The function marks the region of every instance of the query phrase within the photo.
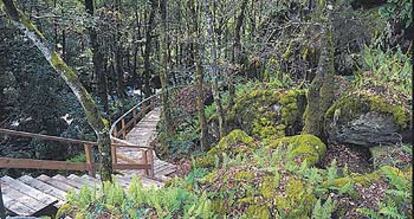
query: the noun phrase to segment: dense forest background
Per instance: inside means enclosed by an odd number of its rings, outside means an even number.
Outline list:
[[[411,2],[406,0],[353,1],[349,0],[290,0],[286,1],[264,0],[194,0],[178,1],[156,0],[84,0],[24,0],[15,2],[16,7],[36,26],[49,47],[58,54],[66,64],[75,70],[81,83],[92,96],[102,116],[112,122],[141,100],[161,90],[162,120],[158,127],[157,155],[181,166],[180,175],[187,176],[185,184],[171,184],[180,188],[191,186],[188,202],[205,203],[206,195],[192,187],[198,185],[195,179],[204,177],[210,170],[217,175],[209,175],[211,190],[231,196],[219,188],[220,174],[224,175],[223,184],[230,182],[234,174],[242,171],[255,172],[251,166],[238,166],[229,172],[223,169],[223,163],[230,166],[232,162],[245,164],[237,155],[249,152],[231,149],[234,141],[251,149],[256,147],[258,143],[272,147],[288,140],[282,137],[312,135],[306,142],[327,145],[326,155],[309,162],[329,172],[329,166],[335,158],[338,166],[357,173],[366,174],[377,171],[378,163],[389,164],[402,168],[411,162],[412,117],[412,44],[414,33]],[[20,28],[16,27],[6,13],[4,3],[0,4],[0,127],[37,133],[96,141],[95,130],[91,126],[80,103],[70,88]],[[79,147],[60,147],[55,143],[12,137],[0,136],[0,156],[57,160],[81,161],[85,159]],[[234,216],[239,212],[250,213],[226,203],[225,215]],[[377,158],[373,147],[393,144],[392,152],[380,150],[381,156]],[[307,198],[299,200],[291,199],[292,203],[278,203],[288,212],[296,201],[307,205]],[[301,211],[286,213],[292,217],[303,214],[308,215],[313,210],[300,206]],[[406,200],[413,198],[407,196],[398,213],[410,215]],[[0,170],[12,175],[19,175],[30,171],[12,170]],[[256,167],[263,167],[270,160],[258,159]],[[344,200],[346,191],[341,190],[337,200]],[[251,214],[265,212],[259,208],[252,210]],[[352,219],[354,210],[344,212]],[[266,174],[260,171],[256,172],[259,179]],[[223,151],[230,155],[221,157]],[[171,215],[180,214],[171,210]],[[208,196],[213,200],[218,197]]]

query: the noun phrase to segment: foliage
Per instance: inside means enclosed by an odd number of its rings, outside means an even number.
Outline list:
[[[412,5],[410,1],[404,0],[387,0],[384,6],[380,7],[379,12],[381,16],[389,20],[393,20],[395,22],[399,22],[405,28],[412,24],[413,20],[412,15]]]
[[[110,215],[114,218],[124,217],[131,218],[151,218],[155,217],[160,218],[212,218],[211,203],[204,194],[197,196],[193,193],[181,188],[172,187],[168,187],[164,189],[148,188],[144,188],[138,178],[134,178],[127,192],[125,192],[119,184],[106,182],[102,188],[92,188],[83,187],[78,194],[72,192],[68,196],[68,202],[58,212],[57,217],[65,215],[70,215],[76,218],[96,218],[105,215]]]
[[[366,84],[374,84],[377,86],[384,86],[388,89],[394,89],[398,92],[400,92],[411,99],[412,94],[411,83],[412,67],[411,56],[407,53],[403,53],[400,48],[397,48],[395,52],[390,50],[385,51],[385,52],[378,47],[371,47],[365,46],[360,57],[361,61],[360,73],[369,71],[368,75],[357,74],[356,87],[363,87],[368,85]]]

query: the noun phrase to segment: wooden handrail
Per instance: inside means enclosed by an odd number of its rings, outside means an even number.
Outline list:
[[[15,136],[33,138],[37,138],[39,139],[53,141],[67,143],[80,144],[84,144],[97,145],[97,142],[94,142],[82,140],[67,138],[62,137],[45,135],[32,133],[22,131],[12,130],[0,128],[0,134],[10,135]]]
[[[65,143],[77,144],[78,145],[86,144],[94,146],[97,146],[98,144],[97,142],[75,139],[56,136],[45,135],[41,134],[29,133],[29,132],[13,130],[0,128],[0,134],[23,137],[31,138],[35,138],[43,140],[60,142]],[[145,149],[146,148],[151,148],[147,146],[146,146],[130,144],[131,143],[119,143],[115,142],[111,144],[112,147],[129,148],[127,147],[141,148]]]
[[[144,114],[155,108],[155,101],[160,94],[160,92],[145,99],[133,107],[125,113],[113,123],[110,129],[110,136],[112,141],[111,146],[111,151],[113,155],[113,161],[112,165],[114,169],[118,169],[122,170],[127,169],[143,169],[149,177],[154,176],[154,156],[153,147],[150,145],[135,145],[118,138],[122,135],[124,139],[128,131],[133,127],[142,119]],[[69,170],[84,171],[88,171],[88,175],[95,176],[98,166],[94,161],[91,149],[99,144],[96,142],[83,140],[38,134],[22,131],[12,130],[0,128],[0,134],[31,138],[35,138],[43,140],[72,144],[83,145],[85,153],[86,163],[77,163],[64,161],[41,160],[0,157],[0,168],[41,169]],[[117,163],[117,158],[116,154],[117,148],[134,148],[143,149],[143,155],[144,163],[139,163],[133,162],[126,164],[121,164]],[[126,118],[132,113],[132,118],[128,122]],[[118,124],[121,124],[121,129],[117,130]],[[180,86],[171,88],[174,89],[179,88]]]

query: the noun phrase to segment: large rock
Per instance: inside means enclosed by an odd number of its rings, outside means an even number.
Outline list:
[[[261,89],[259,88],[238,98],[233,108],[228,117],[228,122],[231,128],[238,128],[253,136],[257,137],[261,139],[282,137],[286,135],[291,135],[298,134],[302,128],[302,118],[306,103],[305,90],[279,90]]]
[[[201,181],[201,191],[205,192],[210,200],[212,200],[212,209],[219,215],[226,216],[226,218],[274,218],[274,215],[284,215],[284,218],[309,218],[313,208],[317,200],[312,190],[312,186],[284,170],[279,172],[266,170],[262,168],[258,168],[253,165],[247,164],[245,165],[235,166],[216,169],[206,176]]]
[[[283,160],[288,161],[293,161],[299,164],[305,161],[307,165],[312,166],[319,162],[320,159],[324,157],[327,149],[325,144],[317,137],[313,135],[306,134],[299,135],[279,138],[279,139],[268,141],[266,147],[272,150],[276,150],[272,153],[278,153],[283,156]]]
[[[390,98],[367,92],[358,92],[344,96],[334,103],[325,115],[325,131],[329,142],[339,144],[350,144],[369,147],[374,146],[396,144],[402,140],[402,133],[408,129],[410,122],[410,115],[408,108],[403,104],[396,103]]]
[[[233,158],[239,155],[247,155],[253,153],[253,151],[259,147],[259,145],[253,138],[248,135],[242,130],[237,129],[232,131],[226,136],[221,139],[219,143],[210,149],[205,156],[200,157],[196,159],[195,164],[196,167],[212,167],[216,164],[220,164],[223,158],[223,156],[227,156],[229,158]]]

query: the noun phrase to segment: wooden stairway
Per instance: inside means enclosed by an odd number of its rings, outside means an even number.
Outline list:
[[[56,175],[52,177],[41,175],[35,178],[28,175],[20,176],[22,177],[16,179],[6,176],[1,177],[0,180],[5,206],[10,215],[29,216],[35,216],[48,215],[56,213],[57,209],[65,203],[67,193],[72,191],[77,193],[83,186],[87,186],[91,188],[97,188],[101,186],[100,180],[87,175],[80,176],[72,174],[66,177],[62,175]],[[115,181],[119,183],[123,188],[128,189],[132,176],[118,175],[114,175]],[[144,176],[140,176],[144,187],[155,186],[159,187],[163,186],[163,183]]]

